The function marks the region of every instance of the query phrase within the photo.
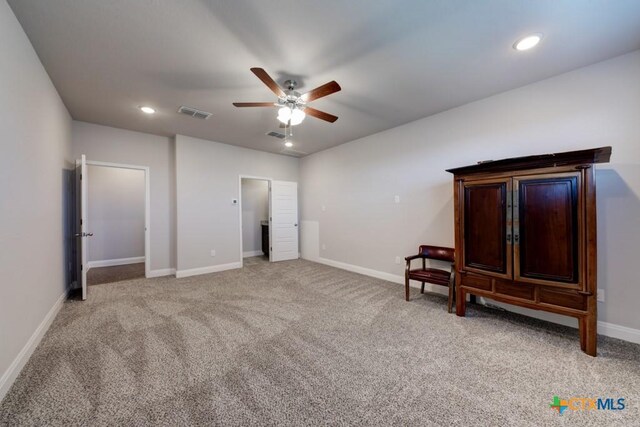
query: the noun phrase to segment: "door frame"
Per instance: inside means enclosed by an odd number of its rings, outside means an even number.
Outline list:
[[[243,268],[243,237],[242,214],[242,179],[250,179],[264,181],[268,181],[268,201],[269,219],[268,217],[269,225],[269,239],[271,244],[272,239],[271,214],[271,188],[273,179],[269,177],[265,177],[239,174],[238,183],[238,206],[239,228],[239,242],[240,268]],[[269,260],[271,263],[271,249],[269,252]]]
[[[118,163],[86,160],[87,166],[95,166],[140,170],[144,171],[145,177],[145,277],[150,278],[151,266],[150,235],[150,168],[147,166],[142,166]],[[88,200],[87,206],[90,202]]]

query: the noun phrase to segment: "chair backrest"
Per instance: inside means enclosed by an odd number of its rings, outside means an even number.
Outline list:
[[[455,260],[455,250],[452,248],[435,246],[425,245],[420,245],[419,251],[421,255],[427,258],[451,262],[453,263]]]

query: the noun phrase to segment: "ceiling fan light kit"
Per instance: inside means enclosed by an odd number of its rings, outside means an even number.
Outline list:
[[[301,123],[304,119],[306,115],[299,106],[290,107],[286,106],[281,108],[280,109],[277,117],[279,121],[285,124],[290,123],[291,126],[295,126]]]

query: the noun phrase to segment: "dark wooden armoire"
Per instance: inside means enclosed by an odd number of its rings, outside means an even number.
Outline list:
[[[490,161],[448,170],[454,175],[456,310],[458,316],[465,316],[466,293],[524,307],[576,317],[579,321],[580,344],[583,351],[596,357],[597,331],[596,237],[596,192],[594,164],[608,162],[611,154],[611,146],[594,149]]]

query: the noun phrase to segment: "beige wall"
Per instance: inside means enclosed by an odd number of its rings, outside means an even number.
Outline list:
[[[100,261],[139,257],[145,257],[145,172],[141,170],[89,165],[87,173],[88,193],[87,230],[94,235],[87,240],[88,252],[88,261]]]
[[[320,257],[374,270],[400,277],[404,267],[395,263],[395,257],[414,253],[420,243],[453,245],[452,176],[444,170],[485,160],[611,145],[613,149],[612,163],[597,166],[598,217],[599,287],[605,290],[606,302],[598,304],[600,320],[633,328],[640,328],[637,306],[640,294],[634,267],[640,233],[640,51],[625,55],[457,108],[303,158],[301,162],[301,202],[303,223],[319,223],[319,233],[304,233],[303,247],[318,247]],[[396,195],[400,197],[400,203],[393,202]]]
[[[70,150],[71,118],[16,18],[5,1],[0,1],[0,116],[2,135],[0,145],[0,300],[0,400],[18,370],[9,370],[11,365],[63,294],[70,279],[70,254],[71,232],[68,213],[71,205],[70,191],[73,187]]]
[[[74,121],[72,130],[73,144],[72,148],[75,158],[85,153],[87,160],[126,164],[149,167],[150,187],[150,242],[151,268],[152,272],[164,271],[175,267],[175,178],[174,143],[172,138],[164,137],[82,122]]]
[[[268,181],[252,179],[242,179],[242,214],[243,252],[247,253],[251,252],[254,253],[262,250],[262,234],[261,221],[268,220],[269,212],[269,192]]]
[[[177,212],[177,273],[193,270],[189,273],[209,271],[217,266],[228,266],[241,261],[240,250],[240,206],[232,204],[232,200],[240,197],[240,175],[263,177],[279,180],[298,181],[298,159],[184,136],[176,135]],[[211,249],[216,251],[215,257],[211,257]]]

